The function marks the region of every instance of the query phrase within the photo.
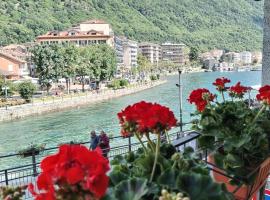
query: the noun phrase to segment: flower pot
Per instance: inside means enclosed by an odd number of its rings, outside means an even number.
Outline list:
[[[254,197],[263,185],[264,186],[266,182],[269,175],[270,169],[270,157],[269,157],[259,166],[258,170],[257,175],[253,183],[254,184],[249,185],[243,184],[237,191],[238,186],[236,185],[231,185],[229,182],[231,179],[221,174],[221,173],[226,174],[226,172],[215,167],[212,168],[215,170],[217,171],[213,171],[213,177],[216,182],[223,183],[225,184],[228,191],[232,193],[236,192],[233,194],[236,200],[248,200],[252,199],[253,195]],[[214,155],[210,155],[209,157],[208,155],[208,162],[215,165],[214,159]]]

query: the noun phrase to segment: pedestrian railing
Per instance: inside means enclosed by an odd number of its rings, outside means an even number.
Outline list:
[[[57,152],[58,147],[48,148],[44,149],[42,153],[37,154],[34,150],[29,157],[21,158],[19,153],[14,153],[0,156],[0,163],[4,163],[6,159],[13,160],[14,167],[5,168],[0,171],[0,186],[12,186],[10,187],[19,186],[23,186],[35,181],[36,178],[40,172],[40,163],[43,158],[47,156]],[[118,155],[123,155],[129,153],[127,152],[136,151],[140,147],[140,143],[132,137],[124,138],[120,136],[110,138],[110,140],[118,144],[111,147],[108,157],[111,159]],[[184,148],[186,146],[190,145],[194,147],[196,146],[196,138],[193,134],[194,132],[187,131],[182,133],[176,132],[169,134],[170,140],[179,150]],[[31,199],[31,196],[28,191],[23,199]],[[90,146],[90,142],[84,142],[80,145]]]

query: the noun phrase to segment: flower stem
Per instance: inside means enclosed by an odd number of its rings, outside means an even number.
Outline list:
[[[147,132],[146,137],[151,148],[154,153],[155,149],[155,148],[153,143],[150,138],[148,133]]]
[[[145,152],[146,155],[147,151],[147,150],[143,142],[138,134],[139,133],[135,133],[136,136],[143,148]]]
[[[165,134],[167,138],[168,143],[171,144],[171,141],[169,135],[167,131],[165,131]]]
[[[264,111],[266,107],[267,106],[263,105],[255,117],[252,122],[252,124],[254,124],[263,111]]]
[[[223,100],[223,102],[225,102],[225,98],[224,93],[222,90],[221,92]]]
[[[161,138],[160,137],[160,132],[158,135],[156,147],[155,158],[153,167],[150,179],[150,182],[152,182],[156,168],[158,158],[159,154],[160,146],[160,142]]]

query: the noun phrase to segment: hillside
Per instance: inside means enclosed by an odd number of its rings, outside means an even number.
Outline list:
[[[114,31],[118,34],[123,34],[133,39],[140,41],[149,41],[162,42],[166,41],[183,42],[191,46],[197,46],[202,50],[217,48],[226,48],[232,50],[256,50],[261,48],[262,38],[262,19],[263,7],[262,2],[255,2],[251,0],[158,0],[0,0],[0,42],[2,45],[19,42],[25,42],[33,40],[37,35],[42,34],[50,30],[60,30],[71,26],[79,22],[93,18],[99,18],[104,19],[112,24]]]

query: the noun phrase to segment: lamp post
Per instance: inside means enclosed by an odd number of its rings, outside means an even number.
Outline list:
[[[6,79],[6,75],[4,75],[4,85],[5,89],[4,87],[5,93],[5,103],[6,101],[5,107],[7,111],[7,88]]]
[[[182,85],[181,76],[182,72],[179,68],[178,72],[179,76],[179,80],[178,84],[175,85],[179,88],[179,109],[180,125],[180,132],[182,136],[183,128],[183,108],[182,101],[183,103],[182,98]]]

